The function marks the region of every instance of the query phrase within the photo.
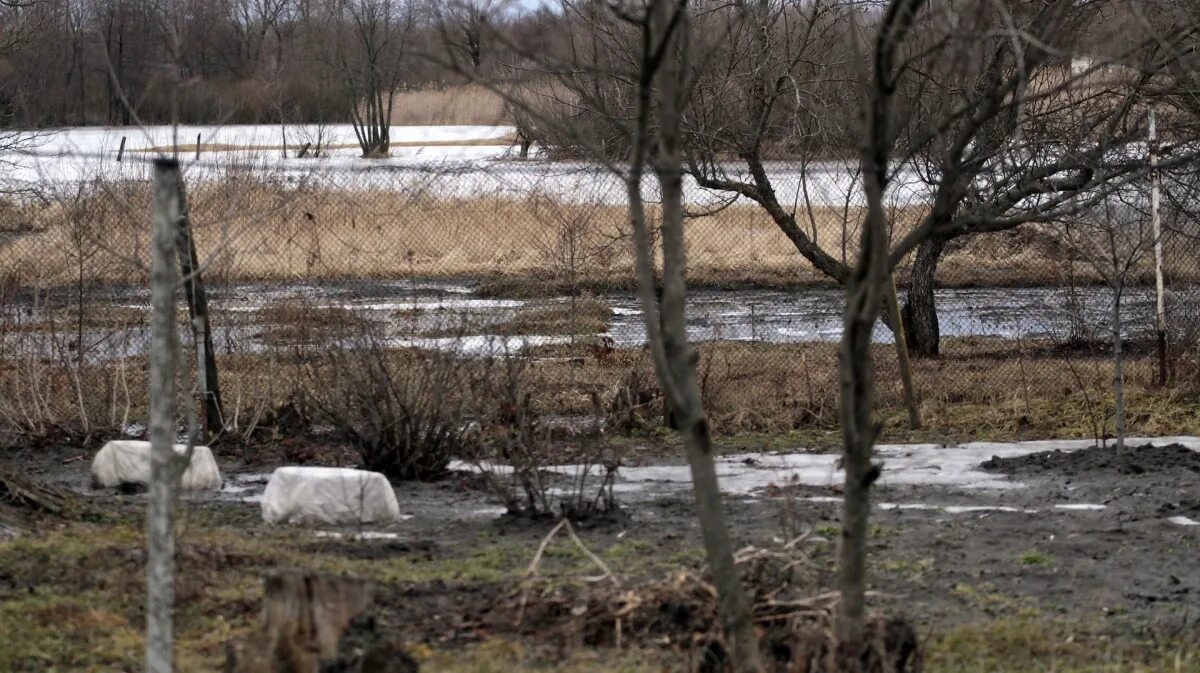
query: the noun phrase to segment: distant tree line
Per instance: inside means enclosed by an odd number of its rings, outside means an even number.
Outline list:
[[[0,5],[0,125],[49,126],[148,123],[250,123],[352,121],[348,98],[366,99],[368,88],[390,94],[407,89],[463,82],[448,69],[421,55],[453,45],[455,54],[479,74],[498,72],[498,64],[511,61],[493,38],[497,30],[529,47],[547,33],[538,26],[555,15],[550,9],[518,13],[502,1],[480,0],[454,4],[429,0],[1,0]]]

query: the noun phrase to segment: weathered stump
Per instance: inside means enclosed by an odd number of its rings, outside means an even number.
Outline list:
[[[324,664],[341,660],[339,649],[343,634],[354,619],[364,613],[372,602],[372,588],[368,582],[352,578],[297,572],[284,572],[265,579],[263,606],[264,632],[238,647],[230,646],[225,669],[229,673],[320,673]]]

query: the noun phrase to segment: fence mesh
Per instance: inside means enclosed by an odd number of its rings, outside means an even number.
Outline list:
[[[281,406],[321,382],[304,363],[366,332],[390,350],[456,353],[467,359],[517,355],[528,361],[540,410],[563,417],[603,414],[652,398],[654,387],[634,280],[624,187],[618,175],[582,164],[508,161],[364,168],[335,158],[259,164],[207,156],[186,163],[190,223],[202,265],[229,420],[234,429],[279,422]],[[1165,199],[1162,230],[1169,379],[1159,382],[1153,237],[1148,210],[1128,204],[1066,221],[951,239],[935,271],[939,355],[912,360],[925,429],[939,438],[1090,436],[1112,432],[1112,253],[1123,260],[1122,318],[1126,349],[1131,433],[1181,434],[1200,425],[1193,380],[1200,329],[1200,232],[1182,197]],[[0,199],[0,422],[8,439],[62,433],[104,436],[144,425],[144,374],[149,325],[147,278],[151,201],[146,162],[108,160],[100,179],[27,182]],[[837,342],[841,329],[842,292],[832,278],[814,269],[764,207],[733,195],[693,187],[688,189],[688,316],[709,412],[718,433],[808,431],[825,434],[837,428]],[[851,162],[826,162],[802,167],[772,166],[777,195],[801,230],[837,263],[852,263],[864,206]],[[909,437],[891,330],[881,323],[877,332],[878,407],[886,436]],[[927,207],[917,180],[893,190],[889,207],[896,237],[918,220]],[[911,255],[895,272],[902,304],[914,265]],[[1167,180],[1168,197],[1185,192]]]

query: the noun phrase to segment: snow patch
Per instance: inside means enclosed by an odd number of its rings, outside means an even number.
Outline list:
[[[382,540],[392,540],[399,539],[400,534],[393,532],[371,531],[365,531],[349,534],[333,531],[315,531],[314,536],[319,538],[336,539],[349,539],[355,541]],[[401,515],[401,520],[412,519],[412,515]]]
[[[530,348],[545,345],[555,345],[568,343],[572,340],[570,336],[516,336],[477,335],[475,336],[431,338],[411,338],[407,337],[389,340],[389,346],[399,348],[414,348],[452,352],[475,357],[493,357],[518,353]]]

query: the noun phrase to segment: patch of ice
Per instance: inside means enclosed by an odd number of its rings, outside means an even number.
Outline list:
[[[1200,526],[1200,522],[1184,516],[1173,516],[1167,519],[1171,523],[1182,526]]]
[[[220,493],[229,494],[237,494],[256,490],[256,486],[252,485],[241,485],[227,484],[220,489]]]
[[[355,541],[374,540],[392,540],[400,538],[400,534],[393,532],[371,531],[364,531],[347,535],[344,533],[333,531],[316,531],[313,535],[320,538],[341,539],[350,539]],[[413,515],[401,515],[399,520],[411,519]]]
[[[464,311],[509,308],[519,308],[525,306],[526,302],[519,300],[489,299],[459,299],[455,298],[435,301],[422,300],[414,301],[401,301],[355,304],[344,305],[345,308],[369,311],[398,311],[407,310],[430,311]]]
[[[985,505],[983,506],[949,506],[942,508],[946,513],[955,514],[981,512],[1027,513],[1032,514],[1037,513],[1037,510],[1016,508],[1007,506],[995,506]]]
[[[477,335],[473,336],[432,338],[402,338],[392,339],[388,342],[391,347],[404,348],[418,348],[422,349],[455,352],[468,356],[484,357],[489,356],[500,356],[517,353],[536,346],[565,344],[570,342],[571,336],[514,336]]]
[[[611,310],[614,315],[623,316],[639,316],[643,313],[642,309],[621,307],[613,307]]]
[[[507,513],[508,509],[505,507],[487,507],[474,510],[467,515],[472,518],[493,518],[501,516]]]
[[[935,505],[920,503],[891,503],[884,502],[875,506],[882,511],[901,510],[938,510],[943,508]]]
[[[245,474],[240,474],[230,475],[230,480],[236,482],[248,484],[265,484],[270,481],[271,473],[247,473]]]
[[[1010,479],[1005,475],[985,472],[978,465],[993,456],[1008,457],[1055,449],[1074,450],[1088,447],[1093,443],[1084,439],[1046,442],[978,443],[949,447],[930,444],[876,446],[876,456],[884,464],[880,484],[887,485],[941,486],[969,490],[1000,490],[1022,488],[1026,485]],[[784,454],[758,454],[727,455],[718,459],[717,469],[722,491],[730,495],[745,496],[764,490],[772,484],[798,483],[808,486],[837,486],[843,481],[843,472],[835,467],[841,455],[804,453]],[[691,487],[690,469],[685,465],[624,466],[618,473],[614,491],[621,494],[654,497],[676,494]],[[1162,444],[1178,443],[1195,449],[1200,447],[1200,437],[1170,437],[1151,439],[1130,439],[1131,442]],[[583,468],[577,465],[563,465],[547,468],[555,473],[577,476]],[[451,469],[478,471],[480,466],[457,462],[451,464]],[[812,496],[806,499],[812,502],[839,502],[839,498],[831,496]],[[484,469],[507,475],[509,467],[484,465]],[[992,511],[1033,512],[1010,507],[987,507]],[[952,513],[984,510],[958,507],[944,509]],[[897,508],[921,509],[920,502],[909,505],[898,503]],[[601,468],[593,466],[594,476],[599,476]]]
[[[145,436],[147,429],[144,425],[138,423],[134,423],[125,426],[122,430],[122,434],[127,437],[137,438]]]
[[[1101,504],[1079,503],[1072,503],[1068,504],[1058,504],[1054,505],[1054,509],[1073,511],[1097,511],[1106,509],[1108,506]]]

